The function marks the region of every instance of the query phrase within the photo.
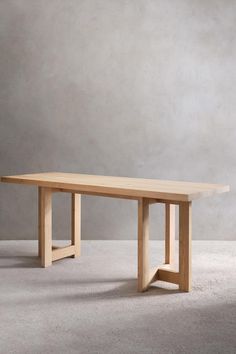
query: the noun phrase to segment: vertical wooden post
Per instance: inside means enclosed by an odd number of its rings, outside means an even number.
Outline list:
[[[184,202],[180,203],[179,210],[179,264],[180,282],[179,286],[181,291],[187,291],[187,292],[191,290],[191,235],[192,231],[191,229],[192,225],[191,210],[191,202]]]
[[[80,256],[81,233],[81,196],[80,194],[72,193],[71,198],[71,244],[75,246],[75,253],[72,257],[76,257]]]
[[[138,202],[138,291],[142,292],[148,289],[149,282],[149,204],[148,199],[140,198]]]
[[[40,190],[43,188],[39,187],[38,188],[38,257],[41,258],[42,252],[41,247],[42,249],[41,234],[41,195],[42,191]]]
[[[40,245],[41,263],[43,267],[49,267],[52,263],[52,192],[50,188],[41,187],[39,190],[39,205],[40,209],[39,216],[40,218],[39,222],[40,224],[39,228],[40,232]]]
[[[175,253],[175,205],[167,203],[165,205],[165,263],[168,264],[172,264],[174,263]]]

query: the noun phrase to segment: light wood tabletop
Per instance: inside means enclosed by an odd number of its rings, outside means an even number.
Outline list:
[[[48,267],[55,261],[67,257],[80,257],[81,223],[81,194],[93,195],[137,200],[138,222],[138,291],[146,291],[150,285],[158,280],[177,284],[181,291],[191,291],[191,267],[192,209],[192,200],[229,191],[229,185],[183,182],[164,180],[135,178],[91,175],[72,173],[49,172],[44,173],[27,174],[1,177],[1,181],[4,182],[34,185],[38,187],[38,253],[43,267]],[[71,243],[66,247],[55,247],[52,243],[52,195],[59,192],[66,192],[71,194]],[[154,203],[162,203],[165,207],[165,253],[164,264],[150,271],[149,264],[149,206]],[[179,209],[179,261],[178,269],[175,268],[175,210],[177,205]]]
[[[109,194],[122,197],[139,198],[141,197],[159,199],[164,199],[172,201],[192,201],[192,200],[212,195],[216,193],[221,193],[229,191],[229,186],[225,185],[217,184],[199,183],[151,179],[106,176],[72,173],[49,172],[45,173],[26,174],[11,176],[2,176],[0,181],[5,182],[35,185],[43,187],[71,190],[86,193],[95,193],[103,195]]]

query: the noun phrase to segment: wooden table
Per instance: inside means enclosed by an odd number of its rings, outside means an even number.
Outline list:
[[[71,256],[76,257],[80,255],[81,224],[81,194],[119,198],[138,200],[138,291],[146,291],[150,284],[158,280],[178,284],[181,291],[191,291],[191,206],[193,200],[215,194],[229,191],[229,186],[224,185],[186,182],[181,182],[161,180],[103,176],[66,173],[50,172],[46,173],[29,174],[1,177],[2,182],[18,183],[38,186],[38,195],[39,245],[38,252],[43,268],[51,265],[52,261]],[[53,192],[64,192],[71,193],[71,246],[56,248],[52,246],[52,196]],[[149,236],[149,206],[154,203],[163,203],[165,207],[165,263],[151,272],[149,268],[149,250],[148,246]],[[179,271],[174,270],[175,210],[175,206],[179,206]]]

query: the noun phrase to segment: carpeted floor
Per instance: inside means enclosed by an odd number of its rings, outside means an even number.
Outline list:
[[[52,267],[45,269],[40,268],[36,254],[37,246],[35,241],[0,241],[0,354],[70,353],[93,354],[97,353],[118,354],[140,353],[155,354],[229,353],[236,354],[236,242],[198,241],[193,242],[193,289],[191,293],[180,293],[176,286],[165,283],[155,283],[147,293],[139,294],[136,290],[136,241],[82,241],[82,257],[78,259],[69,258],[54,263]],[[152,265],[162,264],[163,243],[158,241],[150,241]]]

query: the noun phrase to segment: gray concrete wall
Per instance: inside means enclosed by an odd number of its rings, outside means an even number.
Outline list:
[[[0,0],[0,174],[2,175],[46,171],[58,171],[223,183],[230,183],[231,193],[195,202],[193,210],[194,239],[236,239],[236,201],[235,197],[236,177],[236,0],[178,0],[174,1],[144,0]],[[136,237],[136,202],[89,197],[83,197],[83,239],[132,239]],[[31,239],[37,237],[37,192],[35,187],[0,184],[0,238],[5,239]],[[69,200],[66,195],[56,197],[54,205],[54,238],[69,238]],[[162,206],[152,206],[151,238],[163,238]]]

